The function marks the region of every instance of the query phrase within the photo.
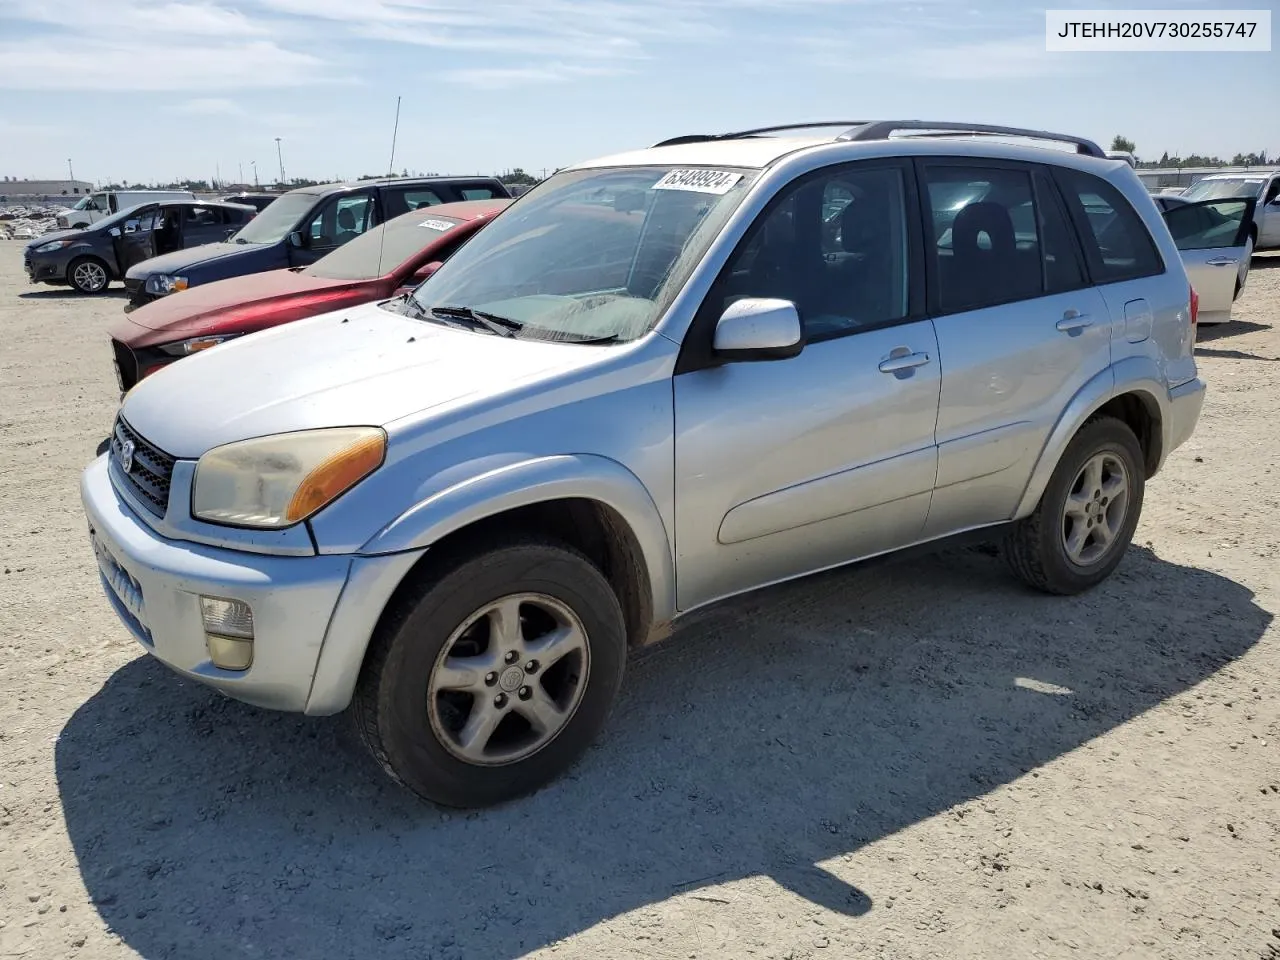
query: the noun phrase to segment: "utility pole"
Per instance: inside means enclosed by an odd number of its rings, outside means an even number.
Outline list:
[[[238,161],[238,185],[244,185],[245,181],[243,175],[243,163],[240,161]]]
[[[256,160],[250,160],[253,171],[255,189],[260,186],[259,181],[258,174],[256,166]]]
[[[283,164],[281,145],[282,137],[274,137],[277,147],[279,165],[280,183],[282,187],[285,183],[285,172]]]
[[[67,162],[68,164],[69,178],[74,184],[74,175],[72,166],[72,162],[70,158],[68,158]]]

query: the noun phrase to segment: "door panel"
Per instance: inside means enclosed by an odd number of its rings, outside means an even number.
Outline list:
[[[1166,212],[1164,218],[1177,245],[1192,285],[1200,299],[1200,317],[1203,322],[1224,322],[1229,320],[1237,282],[1247,264],[1249,239],[1248,230],[1256,203],[1252,197],[1204,201],[1180,206]]]
[[[809,345],[799,356],[781,361],[733,363],[675,377],[678,601],[681,610],[748,588],[915,542],[923,526],[936,471],[933,431],[937,411],[940,371],[932,323],[921,321]],[[904,372],[880,372],[879,364],[902,352],[929,354],[931,362]]]
[[[939,474],[926,530],[930,537],[1011,518],[1045,442],[1062,411],[1081,386],[1110,365],[1112,326],[1105,301],[1095,288],[1085,289],[938,318],[934,321],[944,369],[938,420]]]
[[[113,239],[118,264],[122,275],[132,266],[151,258],[156,255],[154,229],[159,210],[155,207],[149,207],[141,210],[120,225],[121,234]]]

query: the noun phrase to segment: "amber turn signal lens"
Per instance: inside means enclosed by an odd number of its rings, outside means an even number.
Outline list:
[[[385,436],[380,433],[365,438],[326,459],[308,474],[291,498],[286,511],[286,521],[293,523],[304,519],[322,508],[374,471],[382,464],[385,454]]]

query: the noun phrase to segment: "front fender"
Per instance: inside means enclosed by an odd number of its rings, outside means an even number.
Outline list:
[[[1137,394],[1156,411],[1161,435],[1160,441],[1161,463],[1169,447],[1168,391],[1157,364],[1148,357],[1129,357],[1104,370],[1085,384],[1072,399],[1053,428],[1041,452],[1013,519],[1022,519],[1033,512],[1068,444],[1088,419],[1109,401],[1124,394]]]
[[[410,507],[366,542],[358,552],[367,555],[420,550],[473,523],[509,510],[551,500],[575,498],[593,500],[609,506],[623,518],[635,535],[648,571],[655,623],[671,619],[675,612],[675,582],[672,552],[666,527],[649,491],[633,473],[615,460],[595,455],[575,454],[541,457],[493,469],[445,488]]]

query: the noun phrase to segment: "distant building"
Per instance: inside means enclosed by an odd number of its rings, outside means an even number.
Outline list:
[[[43,197],[80,196],[94,192],[94,187],[91,182],[67,180],[31,180],[4,178],[0,180],[0,195],[12,199],[16,197]]]

